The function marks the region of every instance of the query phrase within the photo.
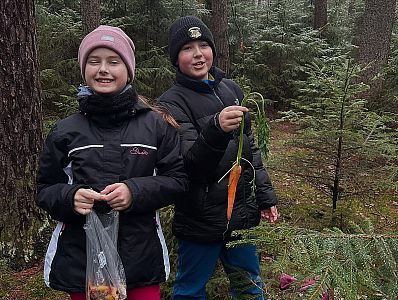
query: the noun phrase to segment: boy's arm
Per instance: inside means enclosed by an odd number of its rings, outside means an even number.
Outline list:
[[[184,167],[191,180],[206,182],[208,178],[211,178],[224,154],[226,148],[231,138],[231,134],[223,132],[219,126],[218,121],[218,114],[211,117],[206,125],[200,133],[198,131],[188,116],[181,107],[171,103],[161,101],[160,104],[166,108],[176,120],[180,126],[179,131],[181,142],[181,148],[184,161]]]

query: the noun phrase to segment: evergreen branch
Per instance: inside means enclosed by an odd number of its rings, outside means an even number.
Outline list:
[[[308,300],[312,300],[317,298],[318,299],[322,291],[322,287],[323,287],[327,278],[329,271],[330,268],[326,268],[326,272],[323,273],[320,281],[316,286],[312,293],[309,297]]]
[[[360,233],[353,233],[347,234],[336,228],[332,230],[317,231],[294,227],[283,224],[277,227],[262,223],[257,227],[251,230],[244,230],[237,232],[243,239],[229,243],[227,247],[249,242],[257,245],[259,249],[273,254],[277,259],[272,262],[273,266],[267,268],[273,269],[276,274],[293,272],[294,278],[316,278],[316,283],[307,290],[304,295],[306,299],[316,299],[323,291],[336,292],[336,296],[346,299],[357,299],[358,296],[382,294],[388,296],[396,295],[398,288],[398,233],[383,234],[375,233],[372,224],[368,222],[368,227],[364,229],[356,228]]]
[[[317,233],[313,233],[311,234],[298,235],[294,238],[301,239],[305,239],[311,237],[319,237],[333,239],[358,239],[371,240],[394,239],[398,239],[398,234],[337,234]]]

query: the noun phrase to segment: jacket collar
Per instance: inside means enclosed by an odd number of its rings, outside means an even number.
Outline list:
[[[224,77],[224,72],[220,69],[216,67],[212,66],[210,70],[209,71],[210,74],[214,77],[215,81],[214,87],[213,89],[206,83],[202,81],[194,79],[185,75],[178,69],[177,68],[176,77],[176,82],[179,84],[183,85],[185,87],[200,93],[212,93],[214,88],[216,89],[218,85]]]
[[[92,114],[84,112],[80,112],[88,118],[94,122],[100,127],[107,128],[111,128],[115,126],[119,126],[123,121],[133,118],[137,115],[146,111],[152,110],[147,104],[140,100],[138,95],[135,94],[137,98],[133,103],[132,107],[128,109],[120,111],[115,113],[103,114]]]

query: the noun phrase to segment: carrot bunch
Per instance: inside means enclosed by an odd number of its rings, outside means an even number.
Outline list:
[[[234,204],[237,186],[241,173],[241,168],[242,170],[240,163],[242,158],[243,140],[244,122],[244,118],[243,116],[240,125],[240,130],[238,150],[237,154],[237,158],[231,170],[230,170],[228,186],[228,196],[227,215],[228,225],[231,218]],[[244,101],[248,98],[245,97],[242,101],[242,106],[247,101]]]
[[[237,186],[241,173],[241,166],[236,164],[235,164],[230,172],[229,180],[228,185],[228,197],[227,216],[227,220],[230,221],[232,214]]]
[[[244,122],[244,118],[242,118],[240,125],[239,145],[238,146],[237,158],[232,167],[219,181],[219,182],[229,173],[228,189],[227,210],[227,228],[225,232],[228,230],[229,222],[231,218],[235,200],[237,186],[241,173],[242,169],[241,165],[243,145]],[[266,119],[264,105],[265,101],[261,94],[254,92],[246,95],[240,104],[243,106],[250,100],[257,105],[256,123],[258,123],[257,134],[259,138],[260,148],[261,151],[266,157],[268,153],[268,148],[269,128]],[[261,100],[261,106],[253,99],[249,97],[254,95],[259,96]],[[254,185],[254,178],[253,183]]]

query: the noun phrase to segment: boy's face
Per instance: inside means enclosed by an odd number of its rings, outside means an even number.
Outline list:
[[[195,79],[200,80],[208,79],[208,73],[213,63],[213,54],[212,49],[208,43],[204,41],[200,40],[196,40],[188,43],[183,46],[179,52],[178,57],[177,64],[181,72],[190,77]]]
[[[89,55],[86,62],[84,77],[87,85],[97,94],[117,94],[124,88],[129,80],[127,67],[119,55],[111,49],[105,48],[95,48]]]

